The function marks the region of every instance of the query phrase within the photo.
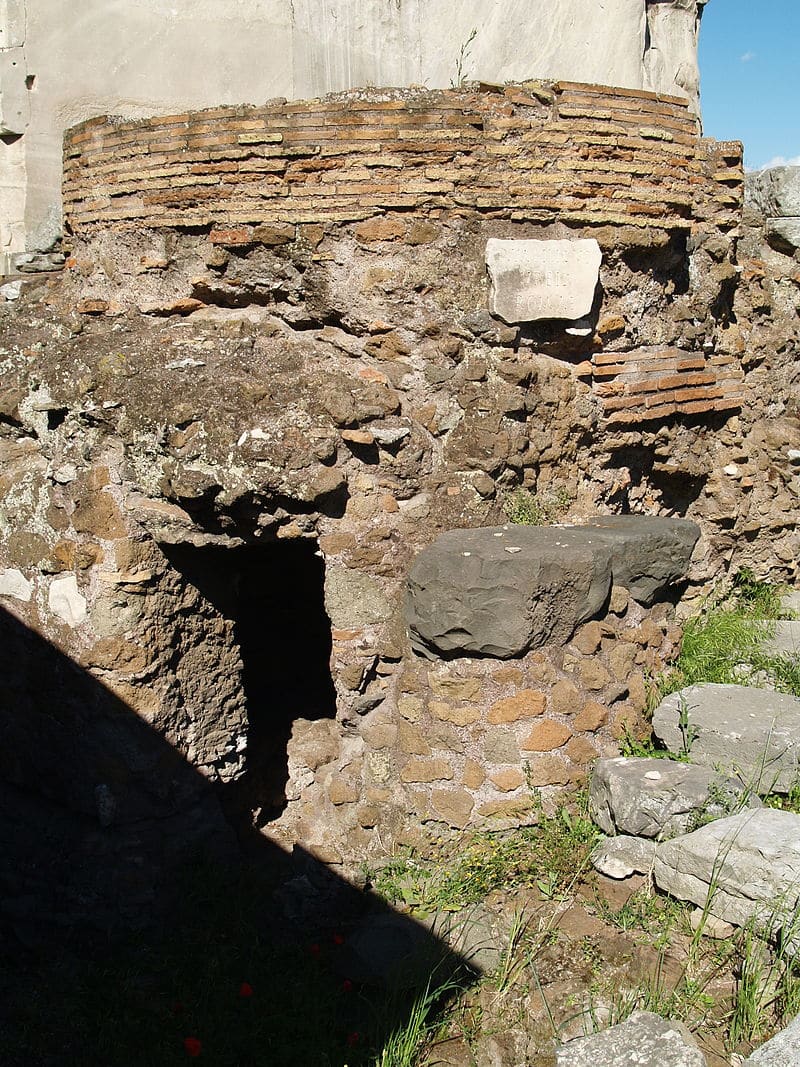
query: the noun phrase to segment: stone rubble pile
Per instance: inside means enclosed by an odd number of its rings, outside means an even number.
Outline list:
[[[779,942],[791,957],[800,949],[800,815],[763,806],[760,798],[771,793],[788,794],[800,778],[800,698],[766,689],[734,685],[700,684],[665,697],[653,714],[653,731],[671,758],[621,757],[597,761],[589,788],[590,815],[607,836],[591,854],[594,867],[609,878],[624,879],[636,873],[649,874],[663,892],[698,905],[692,924],[713,936],[729,936],[735,927],[748,925]],[[708,1062],[677,1023],[640,1011],[621,1024],[596,1035],[571,1041],[556,1051],[557,1067],[620,1065],[703,1065]],[[742,1067],[795,1067],[800,1061],[800,1016],[745,1060]],[[795,656],[798,622],[788,621],[763,645],[769,654]],[[796,592],[786,599],[785,608],[796,611],[800,598]]]
[[[779,930],[790,943],[795,941],[794,918],[800,890],[800,815],[762,807],[759,796],[789,792],[798,779],[800,743],[800,698],[745,686],[695,685],[664,699],[653,714],[654,733],[676,759],[617,758],[597,761],[590,788],[590,815],[610,838],[599,845],[592,859],[597,869],[610,877],[623,878],[635,872],[652,873],[657,886],[672,895],[693,902],[715,918],[741,926],[751,921],[771,934]]]

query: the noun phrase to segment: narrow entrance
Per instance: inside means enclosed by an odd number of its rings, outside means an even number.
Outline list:
[[[324,606],[324,563],[315,541],[298,541],[232,548],[212,546],[166,545],[161,547],[172,564],[219,612],[232,621],[243,664],[243,686],[249,720],[246,774],[229,796],[226,806],[232,815],[261,809],[260,822],[274,818],[284,809],[287,774],[287,744],[294,720],[333,717],[336,711],[335,692],[330,672],[331,628]]]

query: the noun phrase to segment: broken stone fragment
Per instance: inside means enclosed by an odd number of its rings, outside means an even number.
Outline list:
[[[797,950],[797,934],[791,933],[800,894],[800,816],[786,811],[764,808],[754,811],[747,811],[712,822],[691,833],[657,845],[654,861],[654,877],[659,889],[708,909],[717,917],[740,926],[754,920],[759,928],[774,934],[785,926],[794,940],[793,955]]]
[[[48,605],[52,613],[59,619],[71,627],[79,626],[87,617],[87,601],[78,589],[76,577],[71,574],[55,577],[51,583],[48,595]]]
[[[747,793],[743,784],[712,769],[673,760],[653,758],[620,757],[600,760],[595,765],[590,786],[589,809],[592,818],[606,834],[623,833],[642,837],[667,839],[686,832],[698,818],[719,818],[742,806],[755,807],[761,805],[757,797]]]
[[[26,578],[20,570],[13,568],[0,569],[0,597],[5,596],[25,602],[31,601],[33,587],[31,582]]]
[[[602,254],[598,242],[593,239],[561,240],[505,240],[492,238],[487,242],[486,260],[491,282],[490,311],[510,324],[552,319],[567,320],[583,319],[591,311],[598,282]]]
[[[743,1063],[741,1067],[795,1067],[800,1061],[800,1016],[796,1016],[790,1024],[759,1048]]]
[[[652,1012],[635,1012],[623,1023],[587,1037],[577,1038],[556,1049],[556,1067],[621,1067],[634,1064],[638,1067],[706,1067],[707,1061],[686,1027],[681,1023],[663,1018]]]
[[[605,839],[596,846],[591,855],[591,862],[595,869],[605,876],[619,880],[627,878],[636,873],[647,874],[651,871],[655,852],[655,844],[652,840],[628,835],[620,835]]]

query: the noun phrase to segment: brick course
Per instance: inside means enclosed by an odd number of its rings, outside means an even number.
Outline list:
[[[517,219],[550,217],[576,223],[642,224],[671,230],[689,229],[697,218],[734,225],[742,191],[741,156],[700,137],[684,100],[603,87],[561,83],[550,87],[517,85],[491,91],[455,90],[422,93],[410,90],[352,92],[320,101],[249,108],[233,107],[132,122],[95,118],[70,130],[65,137],[64,201],[68,227],[75,233],[112,225],[116,228],[224,226],[234,220],[220,188],[222,176],[236,188],[235,223],[354,221],[383,212],[413,207],[418,211],[469,207],[485,215]],[[262,176],[265,184],[252,184],[253,176]],[[169,210],[180,209],[179,222]]]
[[[548,225],[556,220],[577,228],[616,227],[674,234],[733,230],[739,221],[743,194],[742,145],[700,138],[698,124],[683,100],[646,92],[560,82],[435,91],[401,90],[357,90],[314,101],[225,108],[131,122],[94,118],[67,132],[65,139],[64,202],[67,231],[87,240],[100,231],[207,230],[211,243],[235,249],[275,243],[260,236],[278,226],[290,242],[297,225],[355,226],[358,241],[392,241],[404,235],[408,221],[437,226],[446,215]],[[684,414],[729,411],[742,405],[742,373],[737,358],[663,348],[596,354],[591,363],[592,385],[607,424],[624,426]]]

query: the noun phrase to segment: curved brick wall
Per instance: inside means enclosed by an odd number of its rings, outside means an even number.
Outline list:
[[[684,100],[638,91],[567,83],[525,85],[449,91],[361,90],[311,102],[217,109],[134,122],[100,118],[81,123],[66,134],[64,196],[67,227],[75,234],[97,228],[239,227],[253,224],[346,222],[364,219],[389,210],[424,212],[442,209],[529,221],[645,226],[684,231],[699,221],[726,227],[737,224],[742,195],[741,146],[703,140]]]

